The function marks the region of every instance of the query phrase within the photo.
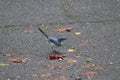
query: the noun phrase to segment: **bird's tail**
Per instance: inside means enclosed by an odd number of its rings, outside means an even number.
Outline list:
[[[48,35],[40,28],[38,28],[38,29],[44,36],[48,38]]]

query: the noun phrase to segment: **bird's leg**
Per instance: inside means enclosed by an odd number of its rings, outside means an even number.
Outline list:
[[[51,49],[54,50],[54,47],[52,45]]]
[[[53,46],[50,48],[54,51],[52,52],[58,53],[58,51],[56,51],[54,46]]]
[[[53,51],[56,51],[53,45],[51,48]]]

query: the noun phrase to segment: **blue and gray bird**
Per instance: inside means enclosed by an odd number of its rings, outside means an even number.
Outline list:
[[[61,42],[67,39],[64,37],[57,38],[55,37],[51,37],[46,34],[41,28],[38,28],[41,33],[45,36],[50,44],[52,44],[50,43],[54,44],[54,46],[60,47],[62,45]],[[53,49],[53,45],[51,48]]]

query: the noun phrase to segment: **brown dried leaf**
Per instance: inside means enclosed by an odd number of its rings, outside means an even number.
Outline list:
[[[67,63],[76,63],[77,61],[78,60],[70,59],[66,59]]]
[[[6,55],[4,56],[11,57],[11,54],[4,54]]]
[[[36,73],[31,76],[39,78],[41,75],[42,74]]]
[[[14,56],[11,54],[13,53],[7,52],[3,54],[3,56],[10,57]]]
[[[100,72],[98,71],[103,71],[105,69],[102,67],[100,67],[94,64],[86,64],[82,67],[85,68],[89,68],[93,71]]]
[[[62,66],[51,64],[53,65],[50,65],[48,66],[54,69],[61,70],[70,70],[71,68],[71,66]]]
[[[10,58],[9,60],[12,62],[19,63],[23,62],[23,63],[27,62],[28,59],[26,58]]]
[[[98,73],[94,71],[89,71],[83,74],[82,75],[90,79]]]
[[[75,56],[73,57],[77,58],[80,58],[81,56],[81,54],[74,54]]]
[[[36,32],[38,30],[34,29],[28,29],[24,30],[25,33],[29,33]]]
[[[107,36],[106,34],[103,34],[99,37],[104,38],[108,37]]]
[[[57,77],[53,80],[70,80],[68,79],[63,76],[58,76],[60,77]]]
[[[46,74],[41,74],[41,77],[47,78],[53,75],[50,73],[44,73]]]
[[[61,33],[66,31],[69,32],[72,30],[72,27],[68,26],[65,26],[65,27],[57,29],[58,30],[56,31]]]
[[[96,66],[93,64],[86,64],[82,67],[85,68],[90,68]]]
[[[90,41],[86,40],[86,41],[81,43],[80,46],[85,47],[87,47],[90,43]]]

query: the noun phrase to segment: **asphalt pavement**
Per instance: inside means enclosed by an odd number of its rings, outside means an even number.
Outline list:
[[[0,80],[119,80],[120,78],[120,21],[120,0],[0,0]],[[57,35],[63,36],[67,38],[67,40],[63,42],[64,46],[57,49],[62,55],[67,56],[60,60],[54,60],[48,59],[48,56],[54,53],[51,49],[49,44],[47,42],[45,37],[38,31],[38,27],[40,27],[44,30],[50,35],[54,37],[59,36]],[[58,29],[64,27],[72,27],[72,30],[69,32],[62,32],[64,33],[57,32]],[[22,60],[17,63],[13,60],[16,58],[22,58]]]

